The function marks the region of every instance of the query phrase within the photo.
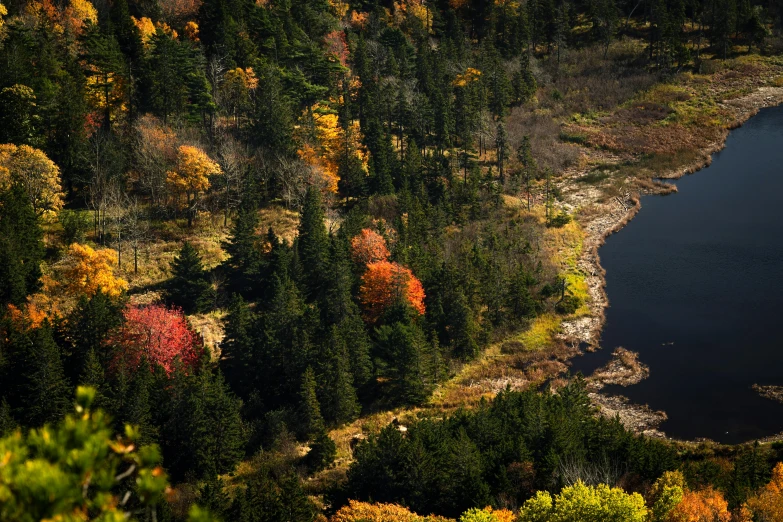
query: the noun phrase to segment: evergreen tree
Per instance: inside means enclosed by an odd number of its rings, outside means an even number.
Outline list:
[[[312,367],[308,367],[302,377],[302,383],[300,393],[300,423],[301,433],[308,438],[312,438],[323,430],[325,426],[317,396],[317,385],[314,372]]]
[[[254,389],[256,376],[255,357],[255,341],[253,337],[254,315],[240,295],[235,295],[230,306],[226,320],[224,340],[221,344],[221,352],[220,367],[233,391],[240,397],[247,399]]]
[[[0,305],[12,304],[21,305],[25,300],[26,296],[36,291],[40,286],[40,266],[44,253],[41,229],[34,211],[23,189],[19,185],[0,194]]]
[[[81,297],[75,309],[71,314],[67,323],[69,337],[72,344],[71,355],[67,361],[67,368],[68,374],[74,382],[86,373],[88,365],[97,363],[102,368],[108,367],[111,359],[110,349],[106,345],[106,340],[113,329],[121,323],[121,307],[103,292],[98,292],[91,298]],[[101,392],[97,382],[84,381],[83,384],[91,384]],[[89,357],[95,357],[96,361],[88,362]]]
[[[212,290],[205,273],[200,256],[190,242],[186,241],[172,264],[172,277],[167,283],[167,298],[173,304],[183,309],[187,315],[204,311],[208,308]]]
[[[336,327],[332,327],[329,337],[324,348],[323,377],[323,409],[325,417],[332,423],[338,425],[355,420],[358,416],[360,409],[355,389],[353,385],[353,380],[349,358],[349,352],[346,341],[339,334]]]
[[[27,331],[11,330],[7,344],[3,350],[7,360],[3,381],[6,388],[5,397],[9,402],[13,414],[24,426],[35,427],[58,420],[69,408],[70,386],[65,376],[59,348],[55,342],[50,324],[46,321],[39,327]]]
[[[329,266],[329,239],[325,225],[325,219],[320,192],[316,187],[309,187],[307,191],[298,230],[297,249],[299,260],[305,271],[304,276],[305,287],[309,296],[314,297],[320,294],[326,283]]]
[[[257,290],[261,267],[261,257],[256,230],[258,223],[258,215],[254,204],[246,200],[240,207],[230,236],[223,246],[229,257],[225,263],[233,290],[241,295],[252,298]]]

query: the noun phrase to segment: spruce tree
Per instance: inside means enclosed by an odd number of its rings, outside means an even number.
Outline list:
[[[97,359],[97,364],[102,367],[108,367],[111,357],[110,349],[106,345],[106,341],[113,328],[119,325],[121,320],[121,307],[103,292],[98,292],[92,298],[82,297],[66,323],[72,346],[66,369],[70,378],[75,381],[86,373],[90,354]]]
[[[309,297],[316,297],[323,289],[327,278],[329,261],[329,239],[324,221],[325,217],[320,192],[317,188],[310,186],[307,191],[298,230],[297,248],[300,262],[304,271],[304,283]]]
[[[36,215],[23,189],[18,185],[0,194],[0,304],[22,304],[25,300],[26,296],[36,291],[40,286],[40,264],[44,256],[43,235]]]
[[[323,410],[326,418],[332,423],[339,425],[355,420],[360,412],[360,406],[357,398],[356,389],[354,388],[348,349],[346,341],[339,334],[337,328],[333,327],[324,348],[323,377]]]
[[[238,396],[247,399],[253,391],[256,377],[255,358],[255,341],[253,337],[254,315],[241,296],[235,295],[229,308],[225,326],[225,335],[221,347],[220,367],[230,387]]]
[[[312,438],[316,434],[323,430],[325,426],[317,396],[317,385],[314,371],[309,365],[302,377],[302,381],[300,393],[299,416],[300,433],[307,438]]]
[[[41,326],[26,332],[14,331],[10,334],[7,372],[3,384],[8,387],[6,396],[12,408],[12,413],[25,427],[38,427],[47,422],[57,421],[70,407],[70,394],[71,387],[65,376],[59,348],[55,342],[52,329],[47,320]]]
[[[229,257],[225,263],[230,281],[232,290],[248,298],[252,298],[257,290],[261,267],[261,258],[256,231],[258,224],[258,217],[255,204],[246,200],[239,208],[230,238],[222,245]]]
[[[167,283],[167,299],[173,304],[183,309],[186,314],[191,314],[206,311],[209,307],[209,303],[212,292],[212,288],[206,278],[206,273],[203,267],[201,259],[197,251],[190,242],[186,241],[172,264],[172,277]]]

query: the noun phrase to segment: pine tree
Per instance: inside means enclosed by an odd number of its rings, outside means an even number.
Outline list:
[[[221,347],[220,367],[232,390],[240,397],[247,399],[253,391],[256,377],[254,362],[255,358],[255,341],[253,337],[254,315],[240,295],[235,295],[230,306],[225,325],[225,335]]]
[[[26,332],[13,331],[10,336],[7,357],[8,361],[4,383],[8,391],[5,395],[11,406],[13,415],[26,427],[35,427],[58,420],[70,407],[70,386],[65,376],[59,348],[55,342],[51,326],[47,320],[39,327]]]
[[[107,406],[107,399],[105,395],[107,388],[104,369],[98,356],[95,349],[91,348],[88,352],[80,375],[77,382],[81,385],[92,387],[96,391],[93,405],[97,408],[103,408]]]
[[[305,460],[308,470],[312,473],[322,470],[328,467],[334,462],[337,453],[335,442],[329,436],[326,430],[322,428],[317,433],[310,444],[310,450],[305,457]]]
[[[307,191],[298,230],[297,249],[300,262],[305,271],[304,282],[309,297],[316,297],[323,289],[327,278],[329,262],[329,239],[324,221],[325,219],[320,192],[316,187],[309,187]]]
[[[187,315],[204,311],[209,307],[209,301],[212,293],[212,289],[206,278],[206,274],[200,256],[190,242],[186,241],[172,264],[172,277],[167,283],[167,298],[172,304],[181,308]]]
[[[23,189],[19,185],[0,194],[0,304],[4,305],[9,303],[19,305],[25,301],[26,296],[36,291],[40,286],[40,266],[44,253],[41,229],[36,215]]]
[[[246,200],[240,207],[230,236],[223,246],[229,257],[225,263],[233,290],[243,296],[252,298],[257,290],[261,266],[261,257],[256,230],[258,223],[258,215],[254,204]]]
[[[317,434],[324,430],[325,426],[317,396],[317,385],[314,371],[309,365],[302,377],[302,383],[300,393],[299,415],[300,417],[300,431],[302,435],[308,438],[312,438]]]
[[[11,409],[6,399],[2,398],[0,401],[0,438],[1,438],[9,434],[14,430],[18,428],[18,426],[11,413]]]
[[[336,327],[333,327],[324,348],[323,393],[323,409],[325,417],[332,423],[339,425],[355,420],[360,412],[360,408],[355,388],[354,388],[348,349],[346,342],[339,334]]]
[[[67,368],[68,374],[74,382],[87,371],[88,361],[90,354],[97,359],[97,364],[104,368],[108,366],[111,359],[110,351],[105,342],[113,328],[119,325],[121,318],[121,307],[103,292],[98,292],[92,298],[82,297],[67,323],[69,336],[72,342],[71,356],[67,361]],[[84,382],[84,384],[92,384],[97,387],[97,383]]]

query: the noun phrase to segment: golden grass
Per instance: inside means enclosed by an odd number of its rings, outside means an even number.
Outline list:
[[[526,350],[541,350],[553,344],[555,335],[560,331],[561,323],[561,318],[554,314],[549,313],[536,317],[531,323],[530,328],[515,337],[514,340],[521,342]]]

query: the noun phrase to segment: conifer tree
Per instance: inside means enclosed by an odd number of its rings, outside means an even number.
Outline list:
[[[254,315],[240,295],[235,295],[229,308],[228,314],[225,325],[225,336],[221,346],[221,352],[220,367],[232,390],[240,397],[247,399],[253,391],[256,377],[255,358],[255,341],[253,337]]]
[[[172,277],[167,283],[167,298],[174,305],[181,308],[187,315],[204,311],[209,307],[209,300],[212,289],[206,278],[206,274],[200,257],[197,251],[190,242],[186,241],[172,264]]]
[[[261,258],[256,231],[258,224],[258,217],[255,206],[251,201],[245,201],[240,207],[230,236],[223,246],[229,257],[225,263],[229,273],[232,289],[242,295],[248,297],[253,297],[258,285],[261,265]]]
[[[336,327],[332,327],[329,337],[324,348],[323,393],[323,409],[325,416],[331,423],[339,425],[352,421],[358,416],[360,409],[352,376],[347,343],[339,334]]]
[[[314,187],[309,187],[306,194],[298,230],[297,249],[300,262],[304,270],[304,283],[309,297],[316,297],[323,289],[327,280],[329,257],[329,240],[324,221],[324,213],[320,191]]]
[[[42,232],[36,215],[23,189],[18,185],[0,194],[0,304],[22,304],[27,296],[37,290],[40,285],[40,263],[43,259],[44,251],[42,240]]]
[[[86,372],[89,358],[94,357],[98,365],[104,368],[108,367],[111,356],[110,351],[105,342],[113,328],[120,324],[121,318],[121,307],[102,292],[98,292],[90,298],[82,296],[67,322],[69,337],[72,343],[71,355],[67,361],[67,368],[68,374],[74,382]],[[100,394],[101,388],[97,382],[86,382],[82,382],[97,388]]]
[[[36,427],[57,420],[68,410],[69,404],[70,386],[65,376],[59,348],[55,342],[51,326],[47,320],[41,326],[25,332],[16,330],[10,333],[8,344],[4,349],[7,360],[6,371],[3,379],[6,390],[5,396],[11,406],[13,415],[25,426]]]
[[[302,381],[300,393],[300,403],[299,407],[300,413],[300,425],[301,433],[308,438],[312,438],[323,430],[325,426],[317,396],[317,385],[314,371],[309,365],[302,377]]]

